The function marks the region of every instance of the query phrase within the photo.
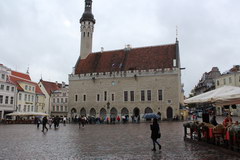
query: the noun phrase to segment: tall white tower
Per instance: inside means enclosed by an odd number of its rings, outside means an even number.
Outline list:
[[[81,46],[80,55],[81,59],[85,59],[92,51],[92,42],[94,27],[95,22],[94,15],[92,13],[92,0],[85,0],[85,10],[80,20],[81,28],[80,27],[81,33]]]

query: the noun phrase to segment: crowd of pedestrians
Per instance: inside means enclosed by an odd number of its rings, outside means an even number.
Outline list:
[[[60,121],[60,117],[56,116],[57,117],[51,117],[47,118],[46,116],[42,117],[37,117],[35,121],[37,125],[38,130],[40,126],[41,123],[42,125],[42,132],[45,132],[45,130],[48,131],[48,130],[47,123],[50,129],[51,127],[52,129],[52,124],[54,124],[54,129],[60,128],[59,127]],[[66,117],[63,117],[63,122],[65,126],[66,124]]]
[[[73,123],[77,123],[82,126],[84,126],[86,124],[113,124],[128,123],[130,121],[133,123],[139,123],[140,121],[140,116],[131,116],[130,120],[128,115],[120,116],[122,117],[118,116],[112,116],[108,117],[108,116],[97,117],[89,116],[87,117],[82,115],[82,116],[79,117],[77,116],[71,118],[71,122]]]

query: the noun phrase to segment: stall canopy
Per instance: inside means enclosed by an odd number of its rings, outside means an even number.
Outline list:
[[[240,104],[240,87],[228,86],[223,86],[223,87],[201,94],[194,97],[189,98],[185,100],[184,99],[184,103],[188,104],[195,103],[213,103],[221,105],[227,105],[236,104]]]
[[[48,116],[48,114],[39,112],[14,112],[6,115],[10,116]]]

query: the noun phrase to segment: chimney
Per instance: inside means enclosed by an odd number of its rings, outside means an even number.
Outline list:
[[[101,53],[103,53],[104,49],[105,48],[101,47]]]
[[[62,88],[65,88],[66,85],[65,82],[62,81]]]
[[[127,51],[130,51],[131,50],[131,46],[132,45],[128,44],[126,46],[125,44],[125,49],[123,50]]]

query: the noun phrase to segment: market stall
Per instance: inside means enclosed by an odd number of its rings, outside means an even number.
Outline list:
[[[192,121],[194,122],[188,122],[184,124],[184,139],[188,139],[202,141],[206,141],[207,143],[211,143],[216,145],[220,145],[228,148],[234,150],[240,151],[240,125],[236,122],[231,122],[226,125],[220,124],[219,124],[215,126],[209,123],[207,123],[196,121]],[[223,86],[223,87],[213,90],[185,100],[184,102],[185,104],[200,103],[211,103],[215,105],[219,105],[221,106],[225,105],[240,104],[240,87],[228,86]]]

